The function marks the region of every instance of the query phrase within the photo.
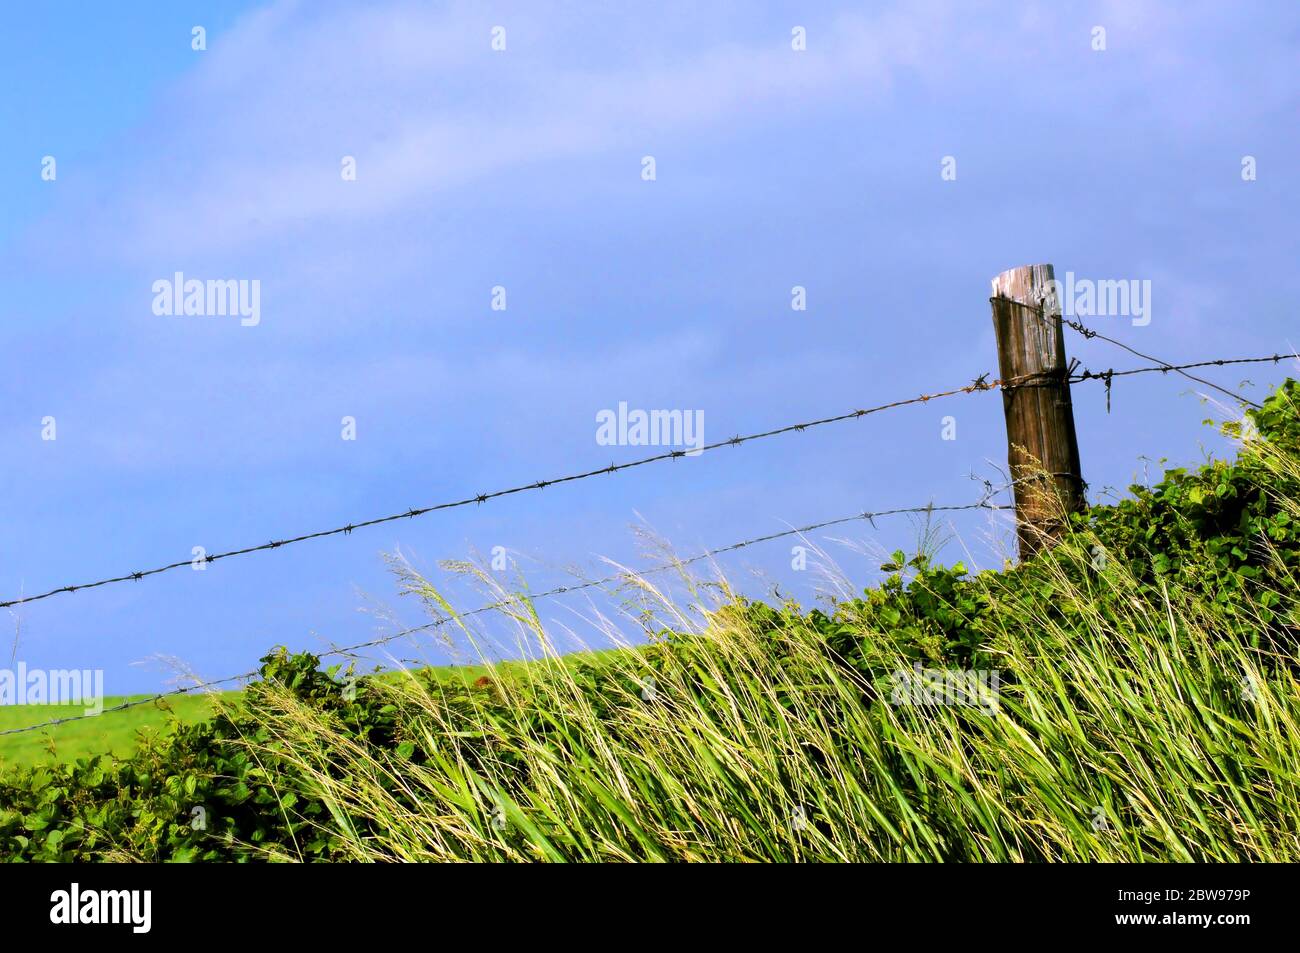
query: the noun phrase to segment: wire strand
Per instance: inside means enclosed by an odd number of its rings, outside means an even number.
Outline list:
[[[279,548],[311,540],[349,534],[355,530],[438,511],[478,504],[502,497],[618,472],[653,463],[687,457],[687,450],[673,450],[635,460],[459,499],[257,545],[203,556],[82,584],[66,585],[33,595],[0,601],[1,609],[43,600],[62,593],[71,593],[123,582],[133,581],[194,565],[200,558],[206,565],[216,561]],[[884,411],[964,394],[999,389],[1005,392],[1022,387],[1045,386],[1042,375],[1025,375],[1005,381],[987,381],[984,373],[965,386],[766,430],[705,445],[699,449],[699,454],[710,451],[863,417]],[[1111,378],[1141,373],[1178,371],[1190,368],[1279,361],[1292,355],[1204,361],[1174,366],[1142,354],[1144,359],[1158,361],[1158,366],[1100,373],[1087,371],[1067,378],[1071,381],[1104,380],[1109,390]],[[1011,301],[1024,307],[1032,306],[1014,299],[990,299]]]
[[[624,463],[575,473],[427,506],[257,545],[203,556],[80,584],[61,586],[41,593],[0,602],[0,609],[40,601],[62,593],[71,593],[123,582],[133,581],[190,566],[201,560],[205,564],[331,536],[349,534],[355,530],[403,519],[413,518],[433,512],[484,503],[502,497],[619,472],[653,463],[687,457],[687,450],[672,450]],[[699,454],[727,447],[734,447],[751,442],[863,417],[888,410],[972,392],[1012,386],[999,381],[985,382],[982,376],[970,385],[826,417],[778,427],[705,445],[699,449]]]
[[[1216,362],[1201,362],[1185,365],[1173,365],[1158,358],[1141,352],[1124,343],[1086,326],[1080,322],[1060,315],[1062,323],[1074,330],[1086,339],[1098,338],[1122,349],[1144,360],[1156,362],[1168,370],[1172,370],[1191,380],[1216,390],[1240,402],[1260,410],[1261,405],[1246,397],[1205,379],[1186,373],[1185,368],[1205,366]],[[991,301],[1009,301],[1035,312],[1041,320],[1047,321],[1042,303],[1035,305],[1012,298],[993,297]]]
[[[969,504],[897,508],[879,511],[866,511],[757,537],[709,550],[683,560],[674,560],[640,572],[624,572],[577,584],[560,586],[532,595],[521,595],[482,606],[466,612],[447,616],[382,637],[328,650],[316,655],[320,659],[346,655],[440,627],[450,622],[517,605],[524,601],[531,601],[584,590],[638,577],[652,575],[687,566],[706,559],[761,543],[857,521],[874,522],[875,518],[902,514],[945,512],[980,509],[1005,510],[1014,508],[993,503],[990,499],[1007,488],[991,489],[977,502]],[[209,681],[123,702],[96,713],[67,716],[28,726],[0,730],[0,736],[30,732],[125,710],[236,681],[255,679],[260,672],[254,671]]]
[[[568,482],[685,455],[685,451],[672,451],[625,464],[514,488],[450,503],[446,503],[293,538],[207,557],[207,561],[255,552],[309,539],[349,532],[354,529],[493,498],[557,483]],[[880,411],[955,395],[995,389],[1006,391],[1020,387],[1043,386],[1041,375],[1028,375],[1008,381],[986,381],[987,375],[981,375],[968,386],[775,429],[706,445],[702,450],[710,450],[868,415]],[[990,494],[975,504],[900,508],[874,512],[866,512],[750,539],[647,570],[636,575],[649,575],[692,564],[707,558],[763,542],[860,520],[873,521],[878,516],[978,509],[1011,509],[989,503]],[[1155,372],[1183,372],[1188,369],[1260,363],[1276,363],[1288,359],[1300,359],[1300,354],[1278,354],[1272,356],[1208,360],[1175,365],[1142,355],[1144,359],[1158,361],[1154,366],[1098,372],[1087,369],[1070,373],[1065,378],[1071,383],[1099,380],[1106,382],[1108,395],[1112,378]],[[516,599],[491,604],[404,630],[392,635],[326,651],[319,658],[332,657],[380,645],[463,618],[518,604]],[[255,678],[259,672],[254,671],[181,688],[112,706],[97,714],[115,712],[231,682]],[[151,570],[77,586],[66,586],[38,595],[0,603],[1,608],[43,599],[60,592],[69,592],[140,578],[192,564],[188,561]],[[609,584],[628,575],[620,574],[603,579],[570,586],[560,586],[527,598],[543,598]],[[98,715],[82,715],[56,719],[23,728],[0,730],[2,736],[47,728]],[[1092,330],[1075,328],[1081,333]]]

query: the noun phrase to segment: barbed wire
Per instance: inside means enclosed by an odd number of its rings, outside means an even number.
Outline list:
[[[1182,370],[1214,366],[1222,366],[1261,363],[1278,363],[1283,360],[1300,360],[1300,354],[1279,354],[1258,357],[1210,360],[1172,365],[1161,363],[1151,366],[1120,370],[1109,369],[1103,372],[1093,372],[1086,369],[1070,378],[1072,382],[1128,376],[1141,373],[1178,371]]]
[[[527,597],[519,596],[403,630],[395,634],[326,651],[317,658],[334,657],[377,646],[444,625],[449,622],[516,605],[524,598],[531,600],[607,585],[632,576],[652,575],[763,542],[862,520],[874,523],[874,518],[909,513],[927,513],[981,509],[1000,510],[1013,508],[989,503],[990,498],[1016,484],[1012,481],[996,491],[986,482],[988,491],[980,501],[970,504],[897,508],[880,511],[868,511],[745,540],[637,573],[622,573],[597,580],[557,587]],[[508,489],[279,541],[205,557],[206,561],[246,554],[422,514],[607,473],[686,455],[686,451],[672,451],[623,464]],[[1044,386],[1042,375],[1026,375],[1006,381],[988,381],[984,373],[964,387],[795,424],[705,445],[701,452],[864,416],[881,411],[965,393],[998,389],[1006,391],[1022,387]],[[1270,356],[1207,360],[1174,365],[1141,355],[1158,363],[1145,367],[1107,371],[1077,370],[1077,364],[1064,376],[1072,384],[1096,379],[1106,383],[1108,403],[1113,378],[1154,372],[1167,373],[1212,366],[1219,367],[1300,359],[1300,355],[1279,353]],[[96,713],[60,718],[29,726],[0,730],[0,736],[29,732],[132,708],[238,681],[256,679],[256,670],[119,703]],[[135,579],[190,565],[191,560],[151,570],[77,586],[67,586],[37,595],[0,603],[0,608],[36,601],[61,592],[69,592]]]
[[[1005,392],[1021,387],[1044,386],[1043,375],[1031,374],[1007,380],[987,380],[987,374],[981,374],[966,386],[891,402],[872,407],[788,425],[704,445],[698,451],[672,450],[631,461],[473,496],[261,544],[190,559],[82,584],[66,585],[33,595],[0,601],[1,609],[43,600],[62,593],[71,593],[144,578],[193,565],[200,560],[206,564],[220,560],[265,551],[316,539],[349,534],[355,530],[439,511],[483,503],[498,498],[621,471],[665,460],[672,460],[782,435],[855,419],[889,410],[970,393],[1000,389]],[[1095,372],[1087,371],[1067,377],[1072,382],[1102,380],[1106,382],[1108,406],[1111,381],[1114,377],[1153,372],[1182,371],[1186,368],[1279,361],[1291,355],[1275,355],[1268,357],[1211,360],[1175,366],[1147,356],[1143,359],[1159,361],[1157,366],[1119,371]],[[1034,307],[1012,299],[999,299],[1012,301],[1025,307]]]
[[[1212,382],[1186,372],[1186,368],[1208,366],[1219,362],[1200,362],[1183,365],[1173,365],[1158,358],[1141,352],[1122,342],[1087,326],[1076,320],[1060,315],[1062,322],[1088,340],[1097,338],[1119,347],[1144,360],[1153,361],[1161,365],[1167,370],[1172,370],[1191,380],[1218,391],[1238,401],[1260,410],[1260,404],[1244,396]],[[993,297],[990,301],[1004,300],[1012,302],[1037,314],[1040,320],[1046,320],[1043,300],[1036,305],[1013,298],[1003,298]],[[1110,381],[1107,377],[1108,410],[1109,406]]]
[[[1078,321],[1065,319],[1067,325],[1087,339],[1098,338],[1119,347],[1144,360],[1154,361],[1162,365],[1168,370],[1173,370],[1190,380],[1211,388],[1236,400],[1257,409],[1261,409],[1261,404],[1247,397],[1215,383],[1194,375],[1186,373],[1186,367],[1199,366],[1209,366],[1205,363],[1178,366],[1141,352],[1124,343],[1085,326]]]
[[[129,581],[135,581],[202,562],[208,564],[221,560],[279,548],[316,539],[349,534],[356,530],[399,520],[418,517],[433,512],[484,503],[498,498],[618,472],[666,460],[674,460],[715,450],[864,417],[888,410],[974,392],[1015,386],[1021,377],[1009,382],[986,381],[982,375],[969,385],[775,428],[704,445],[698,450],[675,449],[624,463],[543,480],[366,520],[257,545],[203,556],[81,584],[61,586],[35,595],[0,601],[0,609],[43,600],[62,593],[71,593]]]
[[[863,512],[751,538],[703,552],[689,558],[673,560],[643,571],[623,571],[600,579],[558,586],[536,594],[522,594],[405,629],[390,635],[328,650],[317,654],[318,659],[343,656],[434,629],[455,621],[545,598],[594,588],[677,569],[720,555],[765,542],[858,521],[868,521],[875,527],[875,518],[905,514],[923,514],[981,509],[993,511],[1015,508],[991,502],[994,497],[1009,488],[1014,482],[996,488],[985,480],[986,490],[979,501],[970,504],[917,506]],[[208,681],[122,702],[95,713],[67,716],[28,726],[0,730],[0,736],[19,734],[58,726],[161,701],[237,681],[248,681],[257,677],[260,669],[249,672]]]
[[[1271,356],[1251,358],[1229,359],[1222,359],[1174,365],[1161,364],[1148,367],[1116,371],[1112,368],[1101,372],[1096,372],[1086,369],[1080,372],[1071,372],[1068,379],[1072,384],[1089,380],[1101,380],[1105,383],[1107,413],[1111,408],[1112,379],[1142,373],[1180,371],[1195,368],[1272,362],[1276,363],[1289,359],[1300,359],[1300,355],[1292,354],[1287,355],[1276,354]],[[1260,405],[1250,401],[1246,401],[1258,409]]]

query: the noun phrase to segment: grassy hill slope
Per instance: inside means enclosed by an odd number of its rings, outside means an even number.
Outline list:
[[[157,703],[141,705],[118,712],[70,722],[33,732],[0,736],[0,770],[14,766],[31,766],[61,762],[107,753],[122,757],[128,756],[137,748],[139,732],[154,733],[164,731],[173,719],[187,724],[205,720],[213,714],[213,698],[197,695],[181,695]],[[0,706],[0,731],[39,724],[57,719],[82,715],[83,705],[43,705],[23,704]],[[103,701],[106,708],[128,701],[137,700],[148,696],[109,696]],[[222,698],[232,702],[238,693],[221,693]]]

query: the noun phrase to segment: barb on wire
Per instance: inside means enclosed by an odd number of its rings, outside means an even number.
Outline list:
[[[253,546],[207,555],[201,558],[208,563],[337,535],[350,535],[354,530],[427,514],[432,512],[479,504],[502,497],[625,470],[665,460],[675,460],[687,455],[687,450],[671,450],[628,462],[535,482],[358,522]],[[1043,375],[1025,375],[1013,379],[988,381],[984,373],[966,386],[771,429],[708,444],[700,448],[701,453],[863,417],[888,410],[958,395],[1000,389],[1004,392],[1020,388],[1043,386]],[[132,581],[194,565],[190,559],[87,583],[61,586],[41,593],[0,602],[0,609],[39,601],[63,593],[70,593],[128,581]],[[1153,372],[1183,372],[1190,368],[1279,361],[1292,355],[1277,354],[1269,357],[1214,360],[1175,365],[1159,362],[1157,366],[1120,371],[1111,370],[1102,374],[1086,371],[1068,378],[1072,383],[1099,378],[1106,380],[1109,409],[1110,381],[1114,377]],[[1239,398],[1259,408],[1254,402]]]
[[[687,450],[677,449],[622,463],[539,481],[432,505],[257,545],[198,557],[208,563],[337,535],[350,535],[354,530],[450,509],[479,504],[502,497],[618,472],[653,463],[686,457]],[[1007,382],[993,381],[978,387],[971,385],[784,426],[704,445],[699,453],[760,440],[863,417],[888,410],[977,391],[1018,386],[1022,379]],[[0,608],[35,602],[63,593],[70,593],[128,581],[139,581],[143,578],[194,565],[194,558],[87,583],[61,586],[41,593],[0,602]]]
[[[1067,325],[1088,339],[1099,338],[1121,348],[1142,359],[1152,361],[1162,365],[1168,370],[1175,371],[1188,379],[1214,389],[1234,399],[1257,409],[1261,409],[1261,404],[1247,397],[1200,377],[1187,373],[1185,366],[1178,366],[1141,352],[1122,342],[1089,328],[1074,320],[1066,320]],[[1107,384],[1109,395],[1109,380]]]
[[[1300,354],[1277,354],[1255,357],[1210,360],[1174,365],[1160,363],[1148,366],[1122,370],[1109,369],[1103,372],[1094,372],[1086,369],[1071,377],[1071,382],[1078,382],[1093,379],[1103,380],[1114,377],[1121,377],[1145,373],[1175,371],[1213,366],[1218,367],[1262,363],[1278,363],[1284,360],[1300,359]]]
[[[443,626],[447,623],[516,605],[524,598],[530,601],[617,583],[632,576],[648,576],[687,566],[719,555],[777,539],[807,533],[834,526],[857,521],[869,521],[874,528],[874,517],[916,513],[948,512],[979,509],[1000,510],[1012,508],[990,502],[1007,487],[995,488],[986,481],[986,491],[977,502],[970,504],[897,508],[873,512],[867,511],[756,537],[706,551],[685,559],[671,561],[640,572],[624,572],[572,585],[563,585],[528,596],[519,596],[481,606],[463,613],[447,616],[379,638],[327,650],[318,654],[318,658],[329,658],[349,654]],[[104,709],[101,713],[67,716],[28,726],[0,730],[0,736],[30,732],[157,702],[170,697],[187,694],[236,681],[248,681],[260,674],[256,670],[127,701]]]
[[[1284,359],[1294,358],[1296,355],[1275,354],[1270,356],[1233,359],[1221,359],[1177,365],[1158,364],[1146,367],[1117,371],[1112,368],[1098,373],[1087,369],[1077,373],[1072,373],[1068,379],[1072,383],[1094,380],[1102,380],[1105,386],[1107,413],[1110,414],[1113,378],[1143,373],[1182,371],[1188,369],[1212,366],[1222,366],[1271,362],[1277,363]],[[1245,401],[1256,407],[1261,406],[1250,401]]]
[[[1074,330],[1086,339],[1098,338],[1119,347],[1144,360],[1156,362],[1168,370],[1172,370],[1191,380],[1216,390],[1238,401],[1260,410],[1260,404],[1242,395],[1209,381],[1186,372],[1185,367],[1208,366],[1209,362],[1198,365],[1173,365],[1158,358],[1141,352],[1124,343],[1086,326],[1076,320],[1061,316],[1062,323]],[[1010,301],[1037,314],[1041,320],[1046,320],[1042,300],[1037,305],[1012,298],[991,298],[990,301],[999,300]]]

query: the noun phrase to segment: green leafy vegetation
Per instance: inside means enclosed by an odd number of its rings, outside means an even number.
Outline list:
[[[204,722],[174,725],[142,739],[135,752],[12,769],[0,776],[0,851],[13,860],[599,860],[1300,861],[1300,585],[1300,386],[1289,380],[1250,420],[1236,460],[1169,472],[1156,487],[1132,487],[1131,498],[1077,515],[1060,545],[1011,569],[976,573],[896,552],[884,584],[823,611],[746,602],[724,588],[693,587],[691,602],[713,605],[703,616],[683,609],[641,577],[628,581],[646,643],[613,652],[555,657],[550,634],[522,595],[506,611],[535,660],[471,672],[417,671],[355,679],[309,655],[277,650],[263,659],[262,679]],[[957,694],[901,692],[908,673],[959,673]],[[445,605],[427,581],[407,575],[406,588]],[[467,618],[454,619],[467,640],[479,638]]]

